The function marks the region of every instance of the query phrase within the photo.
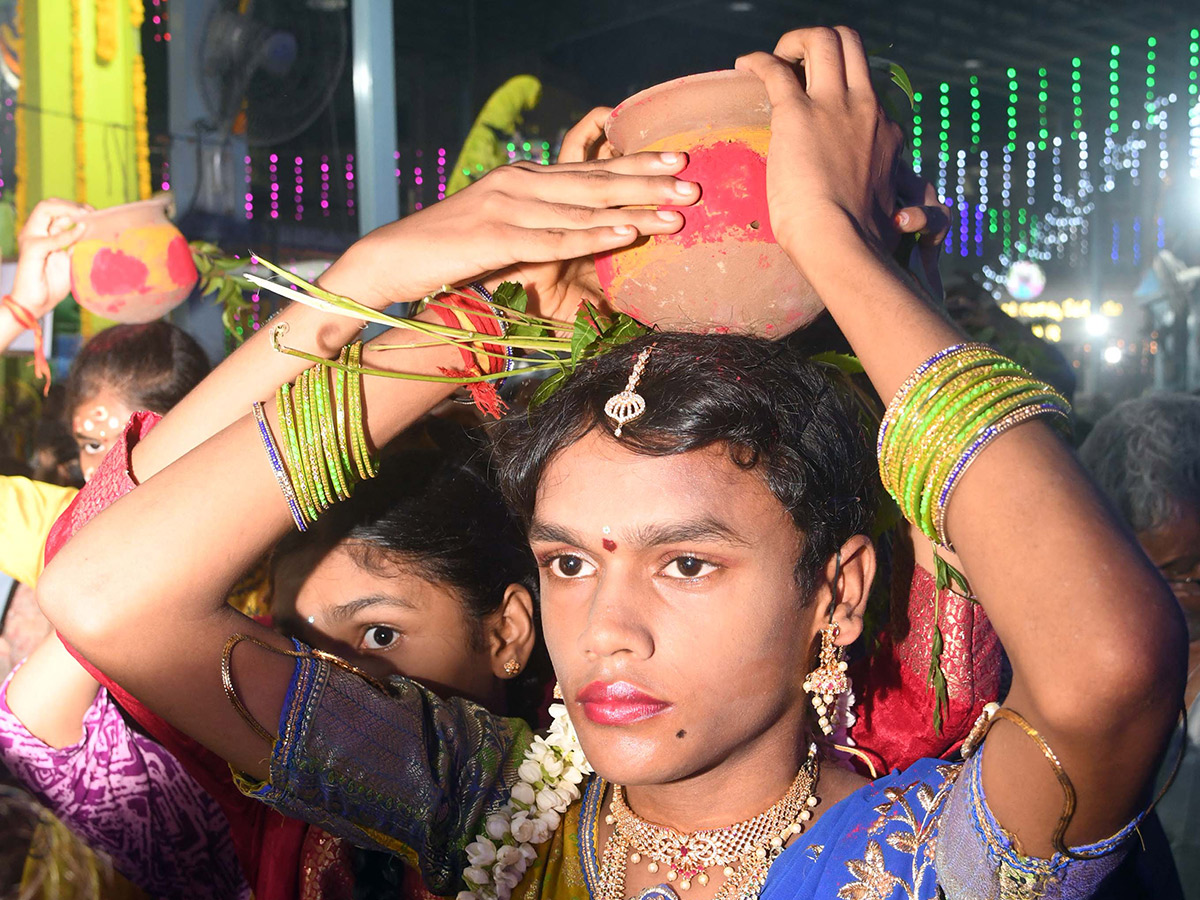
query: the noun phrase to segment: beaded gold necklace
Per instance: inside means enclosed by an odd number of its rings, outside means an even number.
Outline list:
[[[647,870],[653,875],[665,868],[666,881],[687,892],[694,882],[703,886],[709,882],[708,869],[720,868],[726,880],[713,900],[752,900],[758,896],[772,863],[782,853],[786,842],[803,831],[819,801],[814,791],[819,775],[816,747],[811,744],[808,757],[783,798],[757,816],[723,828],[684,833],[645,820],[629,809],[622,786],[613,785],[610,812],[604,820],[614,828],[603,853],[599,874],[599,886],[604,900],[625,900],[626,867],[646,861]]]

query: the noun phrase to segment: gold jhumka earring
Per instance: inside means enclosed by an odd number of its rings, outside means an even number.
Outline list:
[[[840,627],[832,621],[833,607],[831,607],[830,622],[821,630],[821,645],[817,666],[807,677],[802,686],[811,696],[811,701],[818,718],[818,725],[826,736],[832,735],[838,723],[840,697],[850,692],[850,680],[847,674],[848,665],[844,658],[844,649],[835,643],[840,633]],[[833,580],[834,604],[837,599],[837,587],[841,572],[841,550],[837,553]]]
[[[818,718],[818,725],[827,737],[836,729],[838,713],[837,703],[839,697],[851,690],[847,672],[848,666],[843,657],[845,652],[835,642],[840,633],[840,627],[832,622],[822,629],[820,654],[817,667],[807,676],[802,688],[811,694],[811,701]]]
[[[504,671],[508,676],[513,677],[520,673],[522,666],[516,659],[510,659],[505,662],[503,667]]]

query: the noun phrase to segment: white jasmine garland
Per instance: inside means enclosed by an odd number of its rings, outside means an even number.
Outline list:
[[[568,806],[580,797],[579,784],[593,771],[585,756],[564,704],[554,704],[550,708],[552,723],[547,736],[535,738],[518,769],[518,780],[512,787],[509,799],[501,809],[487,818],[483,832],[465,848],[469,866],[462,872],[469,889],[459,893],[455,900],[508,900],[530,864],[537,856],[535,845],[547,842],[558,827]]]

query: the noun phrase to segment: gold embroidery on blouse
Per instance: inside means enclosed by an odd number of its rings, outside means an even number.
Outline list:
[[[909,900],[917,900],[918,889],[929,867],[933,865],[935,849],[935,829],[942,804],[961,770],[961,765],[942,765],[935,768],[943,783],[936,790],[927,783],[921,783],[917,791],[918,810],[906,796],[914,785],[903,788],[889,788],[884,791],[886,801],[875,807],[878,817],[868,828],[868,835],[876,835],[888,828],[889,824],[898,822],[905,826],[889,832],[884,840],[893,849],[912,858],[908,880],[887,869],[882,847],[877,840],[868,840],[862,860],[847,860],[846,866],[855,881],[840,888],[837,897],[841,900],[885,900],[892,895],[896,886],[900,886]]]

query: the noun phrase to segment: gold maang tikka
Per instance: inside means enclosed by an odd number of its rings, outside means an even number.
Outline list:
[[[636,390],[654,345],[646,347],[638,354],[625,389],[609,398],[604,405],[605,414],[615,426],[614,437],[620,437],[624,425],[636,420],[644,414],[646,407],[645,399]]]

